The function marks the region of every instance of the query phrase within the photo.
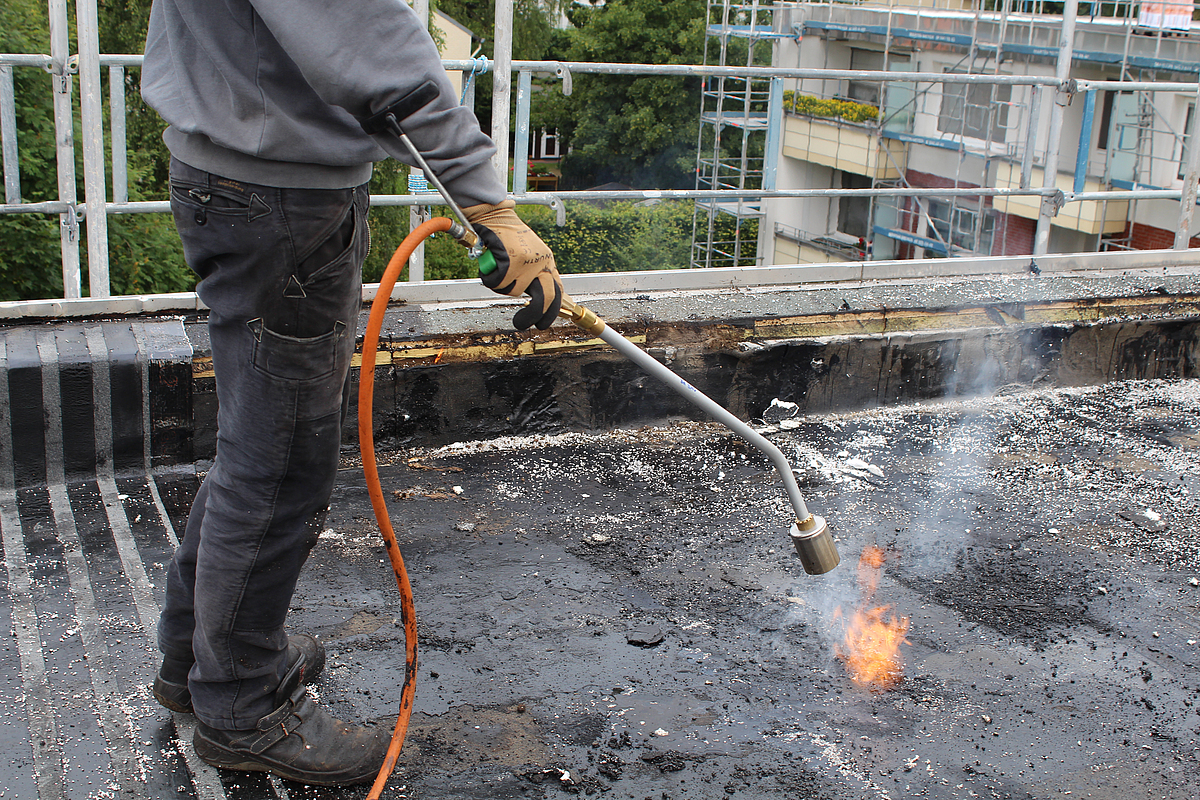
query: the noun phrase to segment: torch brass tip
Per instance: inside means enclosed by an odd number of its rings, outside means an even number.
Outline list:
[[[594,336],[600,336],[606,327],[606,323],[590,310],[576,303],[570,297],[563,295],[559,316],[569,320],[584,331]]]

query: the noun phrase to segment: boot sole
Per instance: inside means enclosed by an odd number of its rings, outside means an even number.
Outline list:
[[[354,774],[334,774],[309,772],[290,768],[286,765],[260,760],[245,753],[232,750],[203,736],[198,728],[194,736],[193,742],[196,755],[208,765],[222,769],[257,772],[269,772],[281,778],[303,784],[335,787],[350,786],[373,782],[378,773],[378,767]]]

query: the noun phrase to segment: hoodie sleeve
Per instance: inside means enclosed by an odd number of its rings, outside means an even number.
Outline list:
[[[412,9],[402,0],[344,0],[334,3],[324,0],[250,0],[258,17],[320,98],[362,120],[403,97],[426,81],[432,81],[440,91],[437,99],[401,121],[405,131],[456,201],[464,206],[501,202],[506,192],[490,162],[496,146],[481,130],[473,113],[460,106],[433,41]],[[388,133],[373,137],[389,155],[411,165],[413,160],[401,142]]]

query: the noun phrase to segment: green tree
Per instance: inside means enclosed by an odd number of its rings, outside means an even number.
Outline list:
[[[517,60],[542,60],[549,49],[557,16],[571,6],[572,0],[514,0],[513,38],[513,57]],[[483,43],[482,52],[490,58],[494,56],[494,43],[492,39],[495,20],[495,0],[481,3],[476,0],[434,0],[432,5],[468,28],[481,38]]]
[[[62,283],[58,219],[50,215],[0,215],[0,300],[29,299],[62,295]],[[13,67],[13,74],[19,146],[19,171],[22,199],[26,202],[57,201],[56,147],[52,104],[52,78],[42,70],[25,67]],[[0,6],[0,53],[49,53],[48,10],[43,0],[8,0]]]
[[[197,278],[185,263],[180,242],[170,214],[110,215],[108,222],[110,283],[113,294],[165,293],[192,290]],[[127,177],[130,201],[164,199],[169,196],[169,154],[161,138],[166,123],[141,100],[139,73],[131,68],[125,75]],[[113,54],[142,53],[144,46],[151,0],[98,0],[100,52]],[[106,131],[112,130],[106,115]],[[111,176],[113,167],[108,163],[107,172]]]
[[[573,0],[514,0],[513,41],[513,60],[541,60],[548,58],[558,34],[554,26],[557,19],[572,4]],[[480,53],[490,59],[494,58],[495,0],[482,3],[477,0],[431,0],[431,6],[443,12],[471,30],[481,40]],[[476,85],[474,110],[483,130],[490,131],[492,107],[492,74],[476,77]]]
[[[571,151],[562,164],[565,185],[577,187],[615,181],[646,188],[690,188],[694,185],[695,147],[698,128],[699,78],[687,77],[577,75],[570,98],[544,91],[538,119],[556,127]],[[562,37],[559,59],[571,61],[614,62],[662,64],[696,64],[703,59],[706,12],[706,0],[609,0],[601,6],[576,6],[567,12],[575,28]]]
[[[183,261],[180,245],[169,214],[110,215],[108,222],[110,283],[114,295],[179,291],[190,289],[196,280]],[[31,299],[63,296],[58,218],[45,215],[0,215],[0,299]],[[58,200],[52,78],[41,70],[17,67],[14,72],[22,198],[25,202]],[[168,155],[161,140],[162,120],[141,102],[135,72],[126,75],[128,181],[130,200],[166,198]],[[49,53],[48,10],[43,0],[12,0],[0,7],[0,53]],[[99,9],[101,51],[107,53],[137,53],[142,52],[150,0],[100,0]],[[74,95],[75,140],[80,141],[78,90]],[[81,148],[76,148],[76,175],[82,175]],[[81,248],[80,258],[86,276],[86,248]],[[105,174],[112,176],[112,161],[108,161]]]

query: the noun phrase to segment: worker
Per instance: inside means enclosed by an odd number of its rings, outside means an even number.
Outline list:
[[[324,665],[324,647],[312,636],[285,634],[284,622],[302,565],[322,530],[335,478],[361,297],[361,269],[369,247],[367,186],[373,163],[391,156],[407,162],[411,157],[394,134],[365,134],[362,122],[389,108],[452,196],[496,252],[500,269],[487,277],[494,292],[532,298],[513,320],[517,328],[549,327],[560,308],[562,289],[551,250],[522,222],[490,162],[495,149],[470,111],[459,106],[434,44],[417,15],[401,0],[223,0],[155,0],[151,11],[142,77],[142,96],[168,123],[163,137],[171,153],[171,208],[187,262],[200,278],[196,291],[209,309],[208,326],[219,407],[216,456],[197,492],[180,546],[171,561],[157,640],[164,659],[152,687],[163,706],[196,715],[195,752],[206,763],[228,769],[267,771],[290,780],[319,785],[348,785],[372,780],[385,757],[388,735],[381,726],[342,723],[318,705],[304,690]],[[430,102],[415,104],[418,89],[430,82],[436,90]]]

